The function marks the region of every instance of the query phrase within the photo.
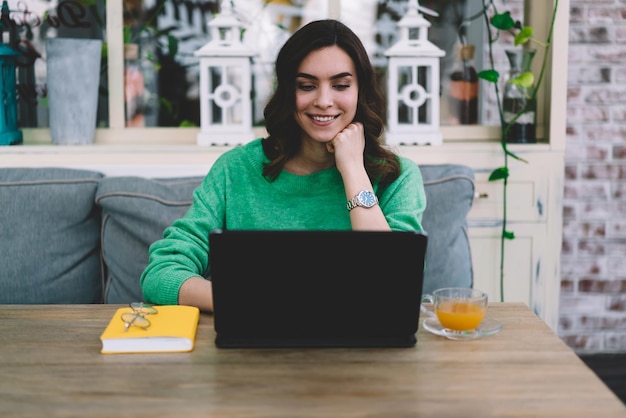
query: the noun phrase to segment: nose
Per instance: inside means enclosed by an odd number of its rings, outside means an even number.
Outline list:
[[[325,86],[321,86],[317,91],[318,93],[313,104],[317,107],[324,109],[332,106],[333,104],[332,92],[330,88]]]

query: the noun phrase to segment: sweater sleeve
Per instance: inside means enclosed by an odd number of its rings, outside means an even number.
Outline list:
[[[427,204],[423,181],[420,169],[416,163],[406,158],[401,158],[401,175],[392,183],[378,196],[381,207],[389,225],[392,230],[405,231],[413,231],[422,230],[422,216]]]
[[[155,242],[150,246],[148,264],[141,276],[140,282],[144,297],[147,302],[162,305],[178,304],[178,296],[180,288],[185,281],[191,277],[208,275],[209,261],[208,235],[211,230],[224,227],[225,173],[226,164],[218,159],[209,172],[199,187],[194,191],[192,204],[183,218],[177,220],[164,231],[163,238]]]

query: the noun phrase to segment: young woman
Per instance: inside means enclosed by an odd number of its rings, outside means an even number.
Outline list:
[[[209,258],[208,233],[215,229],[421,230],[421,219],[426,203],[421,173],[415,162],[397,156],[383,145],[385,105],[366,51],[358,37],[345,25],[334,19],[310,22],[292,35],[279,52],[275,65],[277,87],[264,112],[268,135],[226,152],[218,159],[194,194],[194,201],[186,215],[164,231],[164,238],[150,246],[149,264],[140,278],[145,300],[155,304],[180,304],[196,306],[205,311],[213,311]]]

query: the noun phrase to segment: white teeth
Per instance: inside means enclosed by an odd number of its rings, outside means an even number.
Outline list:
[[[334,118],[333,116],[321,117],[317,116],[313,116],[312,119],[316,121],[323,122],[327,122],[333,120]]]

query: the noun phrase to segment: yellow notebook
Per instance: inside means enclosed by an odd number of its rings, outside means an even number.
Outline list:
[[[131,326],[125,331],[125,323],[121,318],[123,313],[132,312],[131,307],[118,309],[100,337],[102,344],[101,353],[146,353],[169,352],[185,352],[193,350],[200,312],[198,308],[189,306],[177,305],[168,305],[166,306],[154,306],[159,311],[155,314],[146,316],[151,325],[145,329],[135,326]]]

